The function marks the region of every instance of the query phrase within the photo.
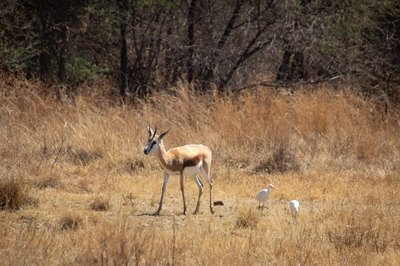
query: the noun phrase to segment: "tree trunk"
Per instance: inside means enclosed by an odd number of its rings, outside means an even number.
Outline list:
[[[286,48],[282,57],[281,63],[276,77],[276,82],[281,82],[286,81],[288,80],[289,72],[289,66],[290,60],[292,53],[292,51]]]
[[[201,87],[204,91],[210,84],[214,78],[214,69],[217,61],[220,55],[221,50],[223,49],[229,37],[234,29],[234,25],[240,14],[240,11],[243,5],[244,1],[242,0],[237,0],[233,11],[227,23],[219,41],[216,49],[212,56],[211,63],[207,65],[202,66],[202,72],[200,73],[201,81]]]
[[[196,5],[196,0],[191,0],[188,13],[187,22],[188,26],[187,33],[188,56],[187,59],[187,78],[189,83],[193,81],[194,73],[193,64],[194,44],[195,44],[194,37],[194,13]]]
[[[306,75],[304,67],[304,54],[302,50],[301,52],[301,47],[296,47],[292,42],[288,41],[286,44],[286,46],[276,78],[276,82],[281,84],[287,82],[296,82],[305,79]],[[295,17],[294,24],[294,29],[295,33],[298,30],[300,17]],[[303,8],[312,2],[312,0],[301,0],[299,5]]]
[[[68,52],[68,29],[64,22],[61,26],[60,32],[61,36],[61,43],[59,48],[59,52],[57,61],[58,65],[58,71],[57,76],[60,83],[64,83],[66,80],[66,64]]]
[[[276,82],[281,84],[287,82],[296,82],[305,79],[306,76],[304,66],[304,55],[302,51],[298,51],[294,52],[290,49],[285,49],[282,59],[276,78]]]
[[[128,0],[117,0],[117,2],[121,16],[120,21],[120,73],[119,92],[121,97],[125,96],[129,92],[128,81],[128,58],[127,41],[126,37],[128,21],[128,17],[127,13],[128,9]]]
[[[172,20],[167,24],[169,24],[168,28],[166,32],[167,36],[165,59],[166,77],[166,82],[172,84],[176,83],[178,79],[178,63],[176,59],[177,55],[177,52],[175,48],[168,43],[168,40],[171,39],[172,35],[172,25],[173,20]]]
[[[120,26],[120,91],[120,95],[123,96],[128,92],[128,61],[127,44],[126,35],[127,23],[123,22],[122,22]]]
[[[40,52],[39,59],[40,78],[41,81],[46,82],[48,81],[50,66],[50,56],[48,52],[44,50]]]
[[[302,51],[296,51],[293,56],[293,60],[291,66],[290,72],[291,80],[294,81],[300,81],[305,79],[304,59],[304,55]]]
[[[40,34],[42,46],[39,55],[39,66],[40,78],[43,82],[47,82],[49,77],[50,67],[50,54],[49,54],[51,38],[50,34],[50,30],[48,25],[48,21],[46,17],[46,15],[45,8],[37,7],[38,12],[41,25],[41,30]]]

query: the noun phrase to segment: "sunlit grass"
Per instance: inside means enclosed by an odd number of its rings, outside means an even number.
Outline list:
[[[346,89],[338,90],[322,87],[311,92],[305,89],[290,94],[261,89],[232,97],[198,95],[182,83],[170,94],[156,93],[146,101],[127,106],[113,104],[102,95],[111,88],[106,84],[97,84],[97,88],[86,88],[73,100],[56,101],[49,96],[41,96],[41,84],[4,77],[0,83],[0,168],[2,177],[0,187],[0,256],[4,265],[61,264],[141,265],[147,264],[212,265],[297,264],[340,265],[345,264],[396,265],[400,259],[400,209],[399,205],[400,147],[398,112],[394,109],[386,114],[381,113],[373,100],[364,99]],[[166,148],[189,143],[203,143],[213,150],[212,176],[214,180],[214,200],[223,202],[224,206],[216,206],[214,216],[208,210],[208,196],[203,196],[200,215],[191,215],[195,208],[198,190],[192,179],[185,179],[189,216],[181,215],[183,208],[178,178],[170,178],[160,218],[149,215],[157,210],[162,184],[162,172],[156,160],[143,154],[147,123],[162,130],[172,128],[164,143]],[[254,195],[271,182],[276,187],[262,212],[258,210]],[[298,219],[292,219],[288,204],[289,199],[298,199],[301,205]],[[209,195],[207,184],[204,195]]]

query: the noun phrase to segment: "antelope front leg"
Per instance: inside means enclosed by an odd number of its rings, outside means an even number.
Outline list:
[[[164,180],[163,182],[161,198],[159,203],[159,207],[157,211],[153,214],[155,215],[159,215],[162,208],[163,199],[167,184],[169,177],[169,175],[167,174],[164,175]]]
[[[184,209],[183,210],[183,214],[186,215],[186,204],[185,200],[184,187],[184,177],[182,173],[180,175],[180,187],[182,194],[183,201],[183,205]]]

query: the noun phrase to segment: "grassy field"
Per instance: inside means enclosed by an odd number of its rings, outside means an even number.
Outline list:
[[[111,104],[104,95],[111,89],[105,84],[85,86],[73,101],[67,99],[56,102],[50,97],[41,95],[41,84],[3,77],[0,82],[0,256],[2,265],[143,265],[147,264],[208,265],[398,265],[400,258],[400,111],[389,107],[386,114],[373,99],[366,100],[345,89],[320,88],[312,90],[300,90],[292,94],[259,89],[233,97],[195,95],[186,84],[181,84],[168,93],[157,93],[148,100],[125,106]],[[164,141],[167,148],[190,143],[203,143],[213,150],[212,176],[214,181],[214,200],[223,201],[224,205],[215,207],[215,214],[211,215],[208,208],[208,186],[206,186],[199,215],[193,215],[197,198],[197,187],[191,178],[185,180],[189,214],[184,217],[178,177],[170,178],[162,213],[157,217],[150,215],[157,209],[162,185],[162,172],[155,158],[145,156],[142,151],[147,138],[147,124],[155,125],[161,130],[172,129]],[[254,198],[258,191],[271,183],[276,187],[267,203],[268,208],[261,213]],[[298,219],[292,219],[287,201],[291,199],[298,199],[302,205]]]

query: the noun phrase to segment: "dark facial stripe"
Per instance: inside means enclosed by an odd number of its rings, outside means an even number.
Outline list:
[[[153,147],[156,143],[156,141],[153,141],[150,146],[149,149],[149,151],[152,150]]]

